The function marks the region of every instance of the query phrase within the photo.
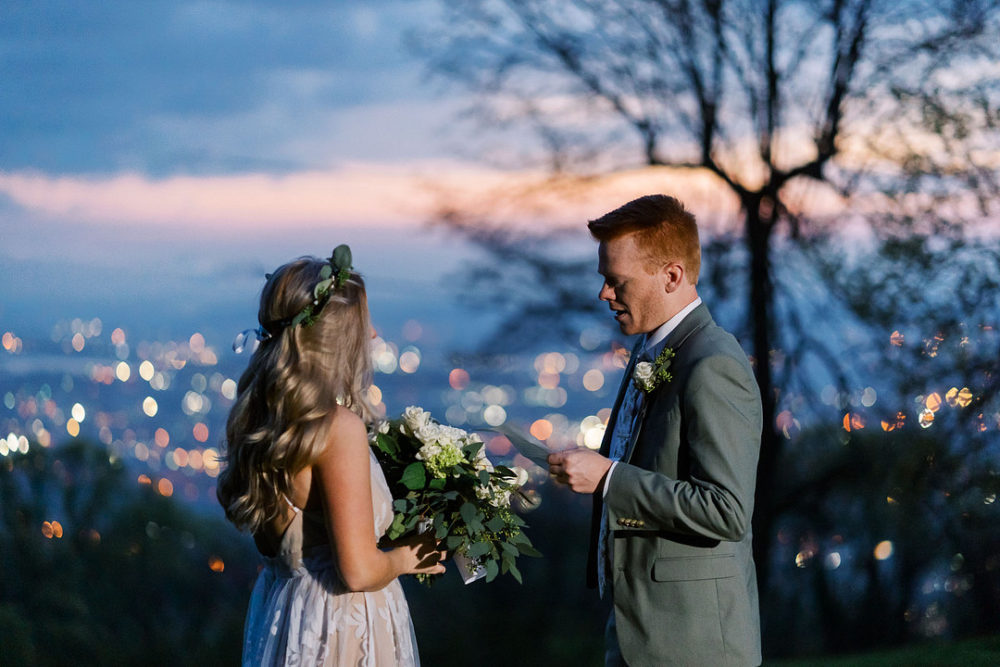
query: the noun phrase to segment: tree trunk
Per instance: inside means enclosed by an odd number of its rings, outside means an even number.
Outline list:
[[[770,353],[773,347],[771,319],[773,315],[774,289],[771,277],[770,239],[773,226],[774,206],[761,207],[762,195],[754,194],[744,199],[746,234],[745,238],[750,255],[750,283],[748,312],[751,318],[753,352],[756,362],[754,366],[762,400],[763,426],[753,522],[754,538],[753,547],[760,587],[765,588],[770,569],[769,556],[774,538],[774,518],[773,514],[776,467],[780,452],[781,442],[776,431],[776,388],[773,380]]]

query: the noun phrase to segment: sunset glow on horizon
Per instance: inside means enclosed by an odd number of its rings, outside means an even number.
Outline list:
[[[51,175],[35,171],[0,171],[0,191],[34,221],[71,220],[78,224],[128,224],[157,227],[190,227],[219,231],[231,229],[262,230],[278,225],[329,227],[353,226],[386,227],[421,225],[447,211],[478,214],[511,226],[546,224],[556,227],[577,225],[630,199],[654,192],[674,193],[712,229],[739,219],[738,202],[707,173],[659,167],[625,171],[598,179],[556,178],[539,171],[505,171],[457,161],[431,160],[400,164],[357,163],[326,171],[306,171],[283,175],[261,173],[197,176],[185,175],[157,178],[134,172],[99,177],[76,175]],[[812,208],[829,214],[840,207],[829,197],[811,197]]]

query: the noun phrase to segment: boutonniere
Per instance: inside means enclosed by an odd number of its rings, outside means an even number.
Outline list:
[[[673,348],[665,347],[653,362],[642,361],[637,363],[632,376],[637,388],[646,393],[651,392],[664,382],[669,382],[672,378],[669,368],[675,354]]]

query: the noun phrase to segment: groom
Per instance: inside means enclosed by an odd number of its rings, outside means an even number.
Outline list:
[[[654,195],[639,198],[589,223],[590,232],[598,242],[598,271],[604,279],[599,298],[608,303],[624,335],[640,334],[614,405],[600,453],[582,448],[549,455],[550,473],[577,493],[594,494],[594,511],[587,579],[614,602],[606,630],[606,664],[638,667],[656,665],[758,665],[761,660],[757,585],[751,550],[751,520],[762,423],[759,391],[746,356],[735,338],[716,325],[696,291],[701,251],[695,218],[673,197]]]

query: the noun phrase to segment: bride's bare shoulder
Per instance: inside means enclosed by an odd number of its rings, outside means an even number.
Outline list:
[[[341,450],[345,448],[368,447],[367,427],[362,419],[348,408],[338,405],[329,417],[326,445],[327,452]]]

